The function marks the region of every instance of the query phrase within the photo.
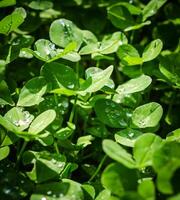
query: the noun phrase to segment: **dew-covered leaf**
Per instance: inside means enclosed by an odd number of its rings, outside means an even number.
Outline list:
[[[15,107],[11,109],[5,114],[4,118],[13,124],[17,127],[19,131],[22,131],[28,128],[30,124],[34,118],[35,117],[28,112],[29,111],[24,111],[20,108],[19,107]]]
[[[26,18],[26,12],[24,8],[16,8],[14,12],[11,14],[7,16],[0,21],[0,33],[7,35],[11,32],[15,30],[23,23],[25,18]]]
[[[162,116],[163,112],[162,106],[159,104],[155,102],[151,102],[138,107],[134,110],[132,116],[132,120],[135,125],[140,128],[153,127],[155,127],[159,122]]]
[[[78,50],[81,45],[81,44],[83,41],[83,35],[81,31],[73,22],[66,19],[60,19],[53,21],[53,22],[50,27],[50,33],[49,31],[51,41],[57,45],[64,48],[70,43],[72,42],[76,42],[78,46],[77,47]]]
[[[53,63],[49,63],[45,64],[41,70],[41,75],[45,77],[47,81],[47,82],[51,82],[52,86],[52,89],[62,88],[64,87],[68,89],[72,90],[76,88],[78,83],[76,74],[73,69],[66,65],[55,62],[51,62]]]
[[[122,145],[130,147],[134,147],[134,144],[138,137],[142,135],[143,133],[137,130],[128,128],[126,129],[122,129],[124,130],[119,131],[115,134],[115,138],[116,142],[117,142]]]
[[[101,122],[111,127],[118,128],[124,128],[128,127],[132,113],[130,109],[124,108],[120,106],[120,105],[116,103],[111,100],[105,99],[100,99],[96,101],[95,106],[95,111],[98,118]]]
[[[58,178],[60,174],[63,170],[65,166],[66,162],[66,160],[65,156],[59,154],[55,154],[45,151],[38,152],[34,151],[26,151],[23,155],[23,163],[24,165],[33,164],[33,167],[31,171],[29,172],[27,172],[27,174],[30,179],[31,180],[37,182],[35,183],[40,183],[45,181],[50,180],[53,178]]]

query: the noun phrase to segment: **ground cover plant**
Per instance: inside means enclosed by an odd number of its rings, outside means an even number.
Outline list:
[[[38,200],[157,200],[180,200],[180,130],[179,126],[180,106],[180,55],[179,51],[180,19],[180,0],[174,0],[48,0],[0,0],[0,200],[19,200],[23,199]]]

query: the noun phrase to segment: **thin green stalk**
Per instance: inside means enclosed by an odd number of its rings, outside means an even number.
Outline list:
[[[100,61],[99,59],[96,63],[96,67],[99,68],[100,66]]]
[[[73,120],[75,113],[76,107],[77,97],[76,95],[75,100],[70,114],[69,121],[70,122],[71,122],[72,124]]]
[[[58,146],[57,141],[54,142],[54,147],[57,154],[61,154],[60,153]]]
[[[78,95],[76,95],[74,103],[70,114],[69,121],[70,122],[72,123],[73,122],[74,114],[75,116],[76,105],[78,97]],[[78,88],[79,86],[79,62],[77,62],[76,67],[76,72],[78,83]]]
[[[96,170],[89,180],[88,182],[91,182],[97,175],[101,169],[107,157],[107,155],[104,155]]]
[[[27,141],[24,141],[19,153],[17,157],[17,165],[18,165],[24,151],[28,143]]]

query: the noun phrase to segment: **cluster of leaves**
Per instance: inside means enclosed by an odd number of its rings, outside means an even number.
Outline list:
[[[180,54],[179,50],[180,20],[180,0],[95,0],[36,0],[0,0],[0,198],[15,200],[25,199],[38,200],[151,200],[159,199],[180,200],[180,195],[179,179],[180,175],[180,130],[179,126],[180,98]]]

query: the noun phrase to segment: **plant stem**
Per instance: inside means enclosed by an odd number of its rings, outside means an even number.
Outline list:
[[[24,141],[19,153],[17,157],[17,165],[18,165],[24,151],[28,143],[27,141]]]
[[[76,104],[78,97],[78,95],[75,96],[75,97],[73,106],[70,114],[69,121],[70,122],[72,123],[73,122],[73,118],[74,118],[76,108]],[[79,86],[79,62],[77,62],[76,67],[76,71],[78,82],[78,88]]]
[[[77,100],[77,96],[76,95],[75,100],[70,114],[69,121],[70,122],[71,122],[72,124],[73,120],[75,114],[76,104]]]
[[[57,154],[60,154],[58,146],[57,141],[54,142],[54,147]]]
[[[107,155],[104,155],[96,170],[89,180],[88,182],[90,182],[96,177],[103,165],[107,157]]]

